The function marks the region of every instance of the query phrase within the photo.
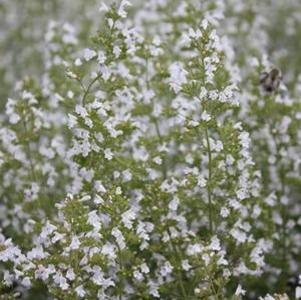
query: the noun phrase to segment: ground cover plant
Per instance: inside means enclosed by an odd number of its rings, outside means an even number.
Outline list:
[[[67,0],[50,2],[3,0],[0,4],[0,83],[1,108],[0,129],[0,299],[167,299],[229,299],[234,300],[247,299],[278,300],[301,298],[301,199],[301,136],[300,67],[301,3],[296,0],[284,1],[188,0],[115,1]]]

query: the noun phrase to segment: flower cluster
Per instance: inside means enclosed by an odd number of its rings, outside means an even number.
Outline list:
[[[30,78],[26,77],[16,83],[12,96],[8,98],[1,120],[0,137],[0,225],[0,299],[34,299],[40,295],[48,299],[233,299],[263,299],[268,300],[301,298],[301,289],[297,271],[300,266],[301,226],[299,195],[300,189],[301,107],[297,97],[300,90],[300,76],[291,80],[292,90],[283,83],[280,71],[272,66],[266,52],[267,45],[274,45],[269,39],[269,23],[264,17],[266,6],[232,0],[223,1],[165,0],[144,2],[123,0],[111,5],[104,3],[85,10],[92,20],[96,10],[95,25],[102,18],[97,32],[89,42],[86,36],[94,26],[84,16],[76,25],[58,18],[45,26],[44,39],[36,50],[43,67]],[[83,7],[78,3],[70,12],[79,10]],[[66,0],[61,3],[61,9],[71,4]],[[247,49],[235,49],[243,42]],[[259,53],[253,49],[252,41],[258,46]],[[291,12],[295,1],[286,8]],[[245,14],[251,17],[246,21],[241,17]],[[249,37],[244,34],[248,29],[251,33]],[[262,35],[256,35],[257,30],[262,30]],[[233,29],[241,25],[241,31]]]

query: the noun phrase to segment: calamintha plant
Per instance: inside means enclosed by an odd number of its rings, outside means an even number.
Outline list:
[[[0,299],[119,299],[185,299],[294,299],[300,292],[297,266],[300,261],[300,206],[298,202],[300,166],[300,104],[287,91],[280,76],[269,78],[271,67],[266,58],[258,57],[258,52],[246,57],[247,48],[234,57],[235,45],[244,38],[232,33],[231,22],[224,19],[225,14],[237,18],[235,1],[151,1],[134,3],[124,0],[119,3],[101,4],[99,14],[103,19],[96,34],[87,43],[87,37],[80,37],[92,27],[84,17],[80,29],[67,22],[49,21],[41,52],[42,78],[26,77],[17,83],[13,95],[7,101],[0,128],[1,227],[0,246],[1,280]],[[266,80],[278,80],[268,92],[260,75]],[[253,72],[247,71],[246,62],[252,63]]]

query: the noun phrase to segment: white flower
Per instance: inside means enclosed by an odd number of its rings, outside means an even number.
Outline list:
[[[188,271],[191,269],[191,265],[190,265],[188,260],[183,260],[181,264],[183,269],[183,270]]]
[[[73,270],[73,268],[72,270],[71,268],[67,270],[66,277],[68,279],[71,281],[73,281],[75,278],[75,274]]]
[[[54,232],[57,228],[57,227],[51,224],[47,221],[46,225],[44,226],[40,235],[41,238],[45,239]]]
[[[161,268],[160,267],[160,272],[161,276],[165,277],[172,272],[173,268],[173,267],[167,260]]]
[[[116,195],[121,195],[122,194],[122,190],[120,186],[119,186],[115,188],[117,189],[115,191]]]
[[[56,284],[63,290],[67,290],[69,288],[69,284],[67,282],[66,278],[63,277],[62,274],[58,273],[54,275],[54,280],[55,284]]]
[[[241,285],[239,284],[235,292],[235,295],[238,296],[242,296],[246,294],[246,291],[242,289]]]
[[[209,245],[209,249],[210,249],[214,251],[219,251],[221,250],[220,241],[216,236],[215,236],[211,238],[211,244]]]
[[[209,254],[206,253],[202,255],[202,258],[206,266],[208,266],[210,262],[210,258]]]
[[[218,141],[220,140],[216,141],[216,142],[213,148],[214,148],[215,151],[220,152],[222,149],[223,151],[223,145],[222,141]]]
[[[76,113],[82,117],[82,118],[86,118],[88,115],[86,108],[78,104],[77,104],[75,109]]]
[[[76,124],[77,126],[77,118],[71,114],[68,114],[68,125],[69,129],[71,129],[75,127]]]
[[[12,285],[14,280],[14,276],[11,274],[6,270],[4,270],[3,279],[5,285],[10,286]]]
[[[170,201],[168,206],[170,210],[175,211],[178,209],[179,201],[180,200],[176,197],[175,197]]]
[[[193,245],[189,245],[186,251],[186,252],[188,256],[192,256],[196,254],[198,254],[202,252],[203,248],[200,244],[191,244]]]
[[[147,267],[146,263],[143,263],[140,267],[142,273],[147,274],[151,271],[150,270],[148,266]]]
[[[93,274],[93,275],[92,279],[95,284],[104,288],[105,289],[111,286],[115,286],[115,284],[111,278],[105,278],[103,272],[99,266],[94,266],[92,270]]]
[[[69,247],[70,249],[71,250],[75,250],[79,248],[80,244],[80,242],[77,236],[73,236],[72,239],[72,240]]]
[[[125,8],[126,6],[130,6],[132,5],[130,1],[126,0],[122,0],[118,10],[118,15],[123,18],[126,18],[127,14],[126,10],[125,12]]]
[[[121,49],[117,46],[114,46],[113,51],[113,53],[117,59],[119,57],[121,53]]]
[[[108,12],[109,10],[108,6],[103,2],[102,2],[99,8],[99,12]]]
[[[24,287],[29,288],[31,285],[31,281],[29,277],[25,277],[22,281],[21,283]]]
[[[65,235],[63,234],[61,234],[57,232],[55,232],[53,238],[51,239],[52,243],[55,243],[63,239]]]
[[[281,123],[279,125],[279,131],[281,134],[285,134],[287,131],[292,121],[292,119],[290,117],[286,116],[285,115],[282,119]]]
[[[143,274],[138,270],[135,270],[133,273],[134,278],[138,281],[142,281],[144,278]]]
[[[238,199],[242,200],[247,198],[248,196],[248,194],[246,190],[245,189],[241,189],[237,191],[236,194],[238,198]]]
[[[84,59],[87,61],[89,61],[94,58],[97,54],[95,51],[87,48],[87,49],[84,50]]]
[[[158,289],[159,287],[152,281],[151,281],[148,283],[149,287],[149,294],[154,297],[156,298],[160,298],[160,293],[159,295]]]
[[[47,257],[47,253],[45,252],[44,251],[42,247],[41,246],[37,246],[27,253],[27,255],[28,259],[32,260],[33,259],[42,259],[46,257]]]
[[[106,188],[105,188],[100,180],[96,180],[98,181],[95,181],[94,186],[95,190],[100,193],[105,193],[107,192]]]
[[[207,19],[204,19],[201,24],[201,26],[205,31],[208,27],[208,23],[209,24]]]
[[[103,198],[101,197],[97,194],[96,194],[93,202],[98,205],[99,204],[103,204],[104,202]]]
[[[245,233],[245,232],[242,231],[238,229],[234,229],[234,227],[230,232],[230,233],[233,237],[234,238],[236,239],[238,245],[239,244],[244,243],[246,241],[247,237]]]
[[[15,113],[12,113],[9,117],[9,122],[12,124],[17,124],[21,119],[19,115]]]
[[[98,231],[101,229],[101,220],[99,216],[98,215],[96,210],[94,210],[90,212],[89,211],[87,223],[94,227],[95,230]]]
[[[261,297],[258,299],[263,300],[277,300],[269,294],[268,294],[263,298]]]
[[[131,229],[133,226],[133,222],[136,218],[136,214],[134,210],[132,209],[130,209],[128,210],[121,215],[122,221],[124,225],[126,228]]]
[[[101,64],[105,63],[106,57],[105,53],[103,51],[99,51],[98,54],[97,61]]]
[[[207,183],[207,182],[203,175],[198,175],[197,180],[197,185],[201,188],[205,187]]]
[[[170,85],[176,94],[177,93],[182,89],[181,87],[182,85],[187,83],[188,82],[186,77],[188,74],[188,73],[183,67],[182,63],[178,62],[175,62],[169,67],[170,79],[169,81]]]
[[[211,120],[211,116],[205,111],[201,114],[201,118],[202,120],[207,122]]]
[[[126,170],[122,172],[123,180],[125,182],[127,182],[131,180],[132,179],[132,175],[131,171],[127,169],[128,170]]]
[[[296,287],[295,293],[295,297],[296,299],[300,299],[301,297],[301,287],[297,286],[299,287]]]
[[[75,291],[76,293],[78,297],[79,297],[83,298],[86,294],[85,290],[84,290],[82,285],[81,285],[79,286],[75,289]]]
[[[81,66],[82,64],[82,62],[80,58],[77,58],[74,63],[76,67],[77,66]]]
[[[220,213],[220,215],[224,218],[226,218],[230,213],[231,212],[227,209],[229,208],[223,207],[222,206]]]
[[[108,148],[104,150],[104,154],[106,159],[109,160],[111,160],[113,157],[113,153],[110,148]]]
[[[153,160],[157,165],[161,165],[162,163],[162,159],[158,156],[156,156]]]
[[[101,254],[102,254],[108,257],[109,259],[114,260],[116,257],[115,249],[116,247],[112,244],[108,242],[104,245],[103,246],[101,250]]]
[[[228,166],[232,166],[235,160],[234,159],[232,155],[230,154],[229,153],[226,157],[226,163]]]
[[[124,237],[120,230],[118,228],[114,227],[112,230],[112,234],[115,238],[118,245],[121,250],[125,248],[126,246]]]
[[[91,200],[91,196],[89,195],[83,195],[83,197],[81,197],[80,201],[83,202],[85,202]],[[81,175],[83,176],[82,173]],[[88,179],[87,181],[89,181]]]
[[[248,148],[251,140],[250,138],[250,134],[247,132],[241,132],[239,135],[240,142],[242,146],[242,147],[247,148]]]
[[[199,97],[201,100],[205,98],[207,95],[207,89],[205,87],[201,87],[201,91],[200,92]]]

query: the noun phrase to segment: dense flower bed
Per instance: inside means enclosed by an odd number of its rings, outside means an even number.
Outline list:
[[[271,4],[252,1],[171,0],[131,1],[124,0],[111,4],[92,1],[54,1],[53,6],[36,1],[22,7],[17,2],[4,0],[0,5],[3,14],[0,45],[4,46],[0,96],[8,98],[2,110],[0,132],[0,275],[0,299],[165,299],[255,299],[276,300],[301,298],[301,280],[299,274],[301,259],[301,176],[301,103],[299,98],[301,87],[298,64],[301,58],[295,41],[301,34],[300,1],[275,1]],[[281,29],[275,27],[275,20],[279,20],[284,14],[288,19]],[[17,18],[20,9],[31,19]]]

